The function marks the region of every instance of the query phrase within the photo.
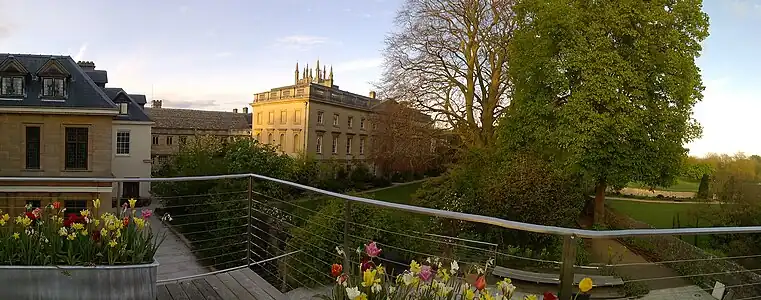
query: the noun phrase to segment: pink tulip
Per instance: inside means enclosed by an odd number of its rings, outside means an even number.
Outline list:
[[[432,278],[433,273],[430,266],[426,265],[425,265],[421,267],[421,272],[420,270],[419,276],[422,280],[427,282],[428,281]]]
[[[150,210],[142,210],[141,213],[142,213],[142,217],[143,219],[147,219],[152,216],[152,213],[154,213]]]
[[[380,254],[382,250],[378,248],[376,242],[372,242],[369,244],[365,245],[365,250],[366,254],[370,257],[376,257]]]

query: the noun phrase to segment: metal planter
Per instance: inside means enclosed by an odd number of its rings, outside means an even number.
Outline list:
[[[121,299],[152,300],[156,299],[157,288],[156,284],[158,263],[154,261],[150,264],[109,266],[0,266],[0,281],[4,287],[0,289],[0,299],[12,299],[93,300]]]

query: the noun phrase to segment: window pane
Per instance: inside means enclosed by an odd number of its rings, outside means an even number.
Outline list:
[[[26,169],[40,169],[40,127],[26,127]]]
[[[23,95],[23,77],[14,77],[13,80],[13,90],[15,95]]]
[[[129,154],[130,152],[130,133],[128,132],[117,132],[117,136],[116,147],[117,154]]]
[[[87,169],[88,141],[88,128],[76,128],[70,127],[65,129],[66,138],[65,153],[65,169]]]

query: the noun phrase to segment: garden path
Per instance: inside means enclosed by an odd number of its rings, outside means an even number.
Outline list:
[[[166,234],[166,238],[157,251],[155,258],[159,263],[157,279],[162,280],[202,274],[210,271],[201,265],[196,259],[195,255],[191,251],[190,244],[179,234],[169,228],[166,224],[162,223],[159,216],[154,215],[150,217],[151,230],[158,235]],[[155,211],[156,205],[154,204],[147,208]]]

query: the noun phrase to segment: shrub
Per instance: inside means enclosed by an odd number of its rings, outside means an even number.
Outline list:
[[[100,199],[93,200],[94,213],[87,210],[65,214],[66,209],[62,207],[59,201],[43,208],[32,208],[27,205],[26,212],[13,219],[0,211],[0,264],[15,265],[110,265],[151,263],[156,252],[164,237],[154,235],[147,220],[153,213],[148,209],[139,213],[134,209],[136,200],[129,200],[130,209],[126,207],[117,215],[109,213],[99,214]]]
[[[697,197],[700,199],[708,199],[709,197],[709,175],[707,174],[703,174],[700,181],[699,188],[697,193]]]

